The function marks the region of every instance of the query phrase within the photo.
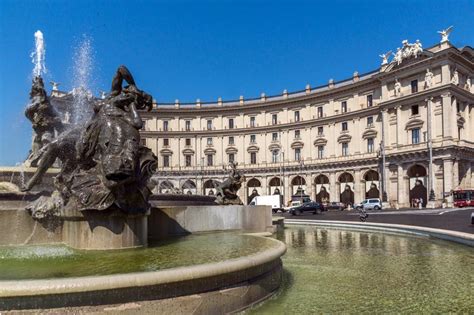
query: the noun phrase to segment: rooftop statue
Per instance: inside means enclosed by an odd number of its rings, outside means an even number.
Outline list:
[[[382,64],[380,65],[384,65],[388,64],[388,58],[391,56],[392,52],[391,50],[387,52],[384,54],[378,56],[382,58]]]
[[[393,58],[391,62],[391,63],[395,63],[399,66],[405,58],[406,59],[413,57],[417,58],[423,51],[422,45],[420,41],[418,40],[417,39],[415,43],[409,43],[408,40],[403,40],[402,43],[402,48],[397,48],[397,49],[396,53],[392,53],[394,57]],[[384,65],[386,59],[388,63],[388,57],[390,56],[380,55],[380,57],[384,58],[383,61],[382,65]]]
[[[449,36],[453,29],[453,26],[451,26],[446,29],[441,31],[436,32],[438,33],[442,36],[441,37],[440,43],[448,42],[449,40],[448,41]]]
[[[152,96],[138,89],[130,72],[126,67],[122,66],[117,69],[112,84],[112,89],[108,97],[95,103],[93,117],[83,126],[72,128],[63,132],[56,138],[41,149],[40,163],[34,175],[22,189],[28,191],[41,181],[43,175],[58,157],[62,163],[61,171],[55,178],[55,190],[51,197],[41,197],[28,206],[34,217],[40,218],[51,214],[57,215],[62,211],[106,210],[110,209],[119,210],[129,213],[143,213],[149,209],[148,198],[151,192],[146,185],[156,169],[157,159],[151,150],[141,145],[139,131],[143,124],[138,109],[152,109]],[[122,87],[123,80],[127,82],[128,86]]]
[[[237,193],[245,179],[237,170],[237,163],[231,162],[230,161],[229,166],[230,170],[228,179],[221,183],[216,189],[216,203],[223,205],[241,205],[243,204],[240,198]]]

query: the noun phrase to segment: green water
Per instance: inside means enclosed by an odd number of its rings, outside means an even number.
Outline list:
[[[159,242],[152,243],[148,248],[112,251],[85,251],[75,250],[65,246],[34,246],[12,247],[0,247],[0,280],[40,279],[102,275],[160,270],[169,268],[216,262],[232,259],[257,253],[263,249],[272,247],[276,244],[268,239],[232,233],[214,233],[212,234],[192,235]]]
[[[474,314],[474,250],[466,246],[431,239],[326,229],[318,229],[310,227],[290,227],[278,235],[278,239],[286,243],[288,247],[287,254],[283,257],[284,273],[282,286],[276,295],[269,300],[246,312],[253,314],[306,314],[315,313],[338,314],[342,313],[363,314],[403,313],[408,314],[446,313],[451,312],[457,313]]]

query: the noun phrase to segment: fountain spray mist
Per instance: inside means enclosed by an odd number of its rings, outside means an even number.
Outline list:
[[[73,94],[74,98],[72,112],[72,123],[76,125],[85,123],[90,117],[92,113],[92,100],[93,96],[91,91],[93,67],[94,59],[91,39],[84,35],[79,45],[76,49],[73,58],[73,87],[74,85]]]
[[[46,51],[45,48],[45,44],[43,34],[40,30],[37,30],[34,35],[35,37],[35,51],[31,53],[30,57],[32,58],[32,63],[35,65],[33,71],[33,76],[41,76],[41,74],[43,74],[47,72],[47,70],[45,64],[45,55]]]

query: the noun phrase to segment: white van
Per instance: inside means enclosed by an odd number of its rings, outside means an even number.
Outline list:
[[[283,210],[281,202],[281,196],[279,195],[268,195],[264,196],[257,196],[253,198],[249,205],[267,205],[272,207],[272,209],[273,213],[277,213],[279,210]]]

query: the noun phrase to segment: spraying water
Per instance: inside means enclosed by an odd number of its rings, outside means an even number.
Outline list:
[[[93,96],[91,91],[93,66],[93,53],[92,42],[88,37],[84,36],[74,54],[73,61],[74,65],[73,74],[73,87],[74,85],[73,94],[74,98],[71,118],[74,125],[83,124],[90,118],[92,111],[91,101]]]
[[[34,35],[35,37],[35,51],[31,53],[32,63],[35,65],[33,71],[33,77],[40,76],[48,71],[47,70],[45,64],[45,52],[46,54],[45,45],[43,34],[40,30],[37,30]]]

